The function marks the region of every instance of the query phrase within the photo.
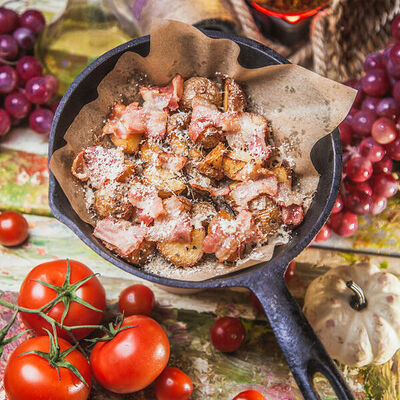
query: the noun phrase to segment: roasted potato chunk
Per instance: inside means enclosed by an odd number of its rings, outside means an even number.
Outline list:
[[[238,111],[243,112],[247,105],[246,96],[241,88],[234,80],[230,78],[226,78],[224,82],[224,96],[223,107],[225,112],[232,111],[236,112]]]
[[[187,140],[185,140],[182,136],[182,135],[176,133],[172,133],[171,135],[170,142],[170,148],[173,153],[177,155],[187,156],[189,152],[189,148]]]
[[[279,206],[272,200],[265,195],[261,195],[249,202],[249,209],[252,213],[259,235],[264,242],[270,237],[276,234],[279,229],[283,224],[281,214],[281,210]]]
[[[184,112],[178,112],[168,117],[167,128],[167,134],[171,134],[176,131],[182,130],[187,128],[190,122],[191,114]]]
[[[130,257],[131,262],[137,264],[142,265],[146,263],[154,253],[156,245],[155,243],[150,241],[144,240],[140,245],[140,247],[131,254]]]
[[[95,192],[95,196],[94,207],[97,214],[100,218],[105,218],[109,216],[112,216],[117,218],[128,219],[132,216],[133,208],[132,204],[129,202],[127,194],[129,190],[128,185],[116,182],[107,183]]]
[[[161,242],[157,244],[157,248],[160,253],[168,260],[174,264],[183,267],[187,267],[192,266],[198,262],[199,262],[203,255],[203,241],[205,237],[205,230],[202,228],[198,229],[194,229],[191,234],[192,239],[190,243],[172,242]]]
[[[184,88],[182,97],[180,101],[180,105],[187,110],[191,110],[192,108],[193,100],[201,101],[213,104],[219,107],[222,105],[222,95],[220,89],[216,83],[207,78],[203,77],[193,77],[188,79],[184,83]]]
[[[142,142],[143,137],[144,136],[140,134],[136,134],[132,135],[125,139],[118,138],[115,134],[111,134],[110,138],[113,144],[117,147],[121,147],[123,151],[124,152],[130,154],[135,154],[139,151],[141,140]]]
[[[178,195],[184,191],[186,187],[180,175],[169,170],[164,168],[151,166],[143,170],[143,175],[149,182],[153,184],[158,188],[160,197],[165,198],[169,197],[174,194]]]
[[[285,165],[284,163],[273,168],[272,171],[277,177],[279,183],[289,182],[290,186],[292,183],[292,171],[289,166]]]
[[[145,163],[156,163],[158,156],[162,151],[162,150],[161,146],[154,142],[150,141],[146,141],[141,145],[140,154],[140,159]]]
[[[242,181],[253,180],[258,179],[261,175],[266,175],[270,172],[263,168],[261,164],[255,160],[250,158],[246,153],[242,152],[239,153],[237,152],[230,151],[225,153],[222,166],[224,175],[233,180]]]
[[[213,149],[197,166],[198,171],[203,174],[213,179],[218,179],[216,180],[222,179],[224,174],[222,166],[224,154],[226,150],[225,144],[221,143]]]
[[[216,147],[219,143],[224,141],[225,139],[223,135],[216,128],[210,127],[209,127],[201,133],[198,137],[196,141],[196,143],[206,149],[210,149]]]
[[[216,215],[217,212],[214,206],[208,202],[202,201],[203,202],[194,203],[191,211],[192,219],[192,223],[195,228],[200,228],[200,226],[206,228],[210,222],[212,218]]]

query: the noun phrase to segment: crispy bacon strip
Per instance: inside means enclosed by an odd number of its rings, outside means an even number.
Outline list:
[[[200,190],[207,191],[210,195],[214,197],[217,196],[224,196],[229,194],[230,190],[229,186],[224,187],[220,188],[215,188],[211,186],[204,186],[200,184],[192,183],[194,184],[191,184],[192,187]]]
[[[138,103],[132,103],[127,106],[116,103],[103,129],[103,134],[113,134],[121,139],[125,139],[134,134],[145,134],[146,138],[163,139],[165,135],[168,115],[165,111],[149,108],[145,109],[138,106]]]
[[[303,212],[303,208],[301,205],[293,204],[287,207],[282,207],[282,212],[281,212],[283,224],[296,226],[302,223],[304,217]]]
[[[164,213],[164,209],[163,204],[161,199],[158,195],[158,190],[153,186],[149,184],[144,184],[138,181],[132,184],[129,191],[128,196],[130,203],[138,209],[138,216],[141,221],[147,224],[151,223],[153,219]],[[150,220],[145,217],[150,217]]]
[[[256,228],[251,213],[243,209],[237,216],[236,219],[226,219],[217,214],[210,222],[212,226],[211,230],[203,241],[203,248],[205,253],[214,253],[220,262],[223,262],[229,259],[240,251],[240,247],[257,239]]]
[[[163,87],[151,86],[153,87],[140,87],[140,93],[144,100],[144,108],[162,111],[175,111],[179,106],[179,102],[182,96],[183,92],[183,79],[181,75],[177,74],[167,86]]]
[[[93,146],[87,148],[79,153],[75,159],[72,166],[72,172],[79,180],[90,180],[91,185],[98,190],[105,182],[116,180],[122,176],[131,166],[124,163],[124,154],[118,149],[108,149],[101,146]]]
[[[239,150],[246,150],[253,157],[260,160],[264,160],[270,157],[272,150],[271,146],[268,146],[265,141],[269,134],[268,122],[265,118],[255,113],[239,112],[228,112],[222,113],[213,104],[194,103],[191,121],[188,131],[189,136],[195,143],[201,133],[211,128],[215,128],[220,130],[224,133],[231,148]]]
[[[164,200],[164,204],[165,214],[160,216],[154,220],[154,225],[149,230],[147,237],[148,240],[159,242],[161,241],[176,242],[191,242],[191,233],[193,229],[191,222],[191,218],[188,207],[188,200],[185,198],[181,198],[173,196]]]
[[[270,175],[268,177],[254,181],[243,182],[238,184],[232,185],[231,190],[229,195],[232,200],[237,208],[242,209],[247,209],[249,202],[253,199],[257,197],[262,194],[266,194],[270,196],[276,196],[278,189],[278,184],[277,179],[275,175]]]
[[[148,229],[146,226],[139,225],[135,225],[125,220],[118,220],[111,217],[106,218],[97,222],[94,232],[94,236],[104,241],[122,256],[127,256],[139,248],[140,245],[144,239]]]

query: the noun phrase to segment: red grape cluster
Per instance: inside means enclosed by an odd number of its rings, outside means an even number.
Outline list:
[[[368,214],[376,215],[382,212],[386,207],[388,199],[397,193],[399,185],[392,173],[393,161],[400,161],[400,16],[396,16],[391,26],[393,38],[382,52],[369,54],[364,63],[364,75],[358,80],[352,80],[345,83],[359,91],[350,111],[346,118],[339,126],[343,150],[343,172],[341,189],[331,214],[330,220],[321,230],[314,240],[318,242],[329,239],[332,230],[337,234],[345,237],[350,236],[358,229],[357,216]]]
[[[42,64],[32,55],[36,37],[43,29],[45,25],[45,20],[43,14],[36,10],[30,9],[19,15],[14,11],[4,7],[0,7],[0,137],[8,133],[12,126],[29,117],[30,128],[41,134],[49,134],[57,102],[54,98],[58,90],[58,82],[52,75],[42,75]]]

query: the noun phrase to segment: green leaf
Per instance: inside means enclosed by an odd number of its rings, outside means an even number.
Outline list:
[[[379,264],[379,268],[382,269],[387,269],[389,265],[388,266],[388,261],[384,260],[386,261],[384,261]]]
[[[88,384],[79,371],[73,364],[65,360],[62,360],[57,364],[58,366],[66,368],[76,375],[76,377],[82,381],[88,388],[89,386]]]

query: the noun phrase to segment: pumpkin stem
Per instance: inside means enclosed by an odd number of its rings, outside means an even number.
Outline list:
[[[354,295],[351,299],[350,306],[354,309],[358,311],[360,311],[363,309],[367,307],[367,300],[361,287],[356,284],[356,283],[350,280],[346,282],[346,286],[351,290],[353,291]]]

